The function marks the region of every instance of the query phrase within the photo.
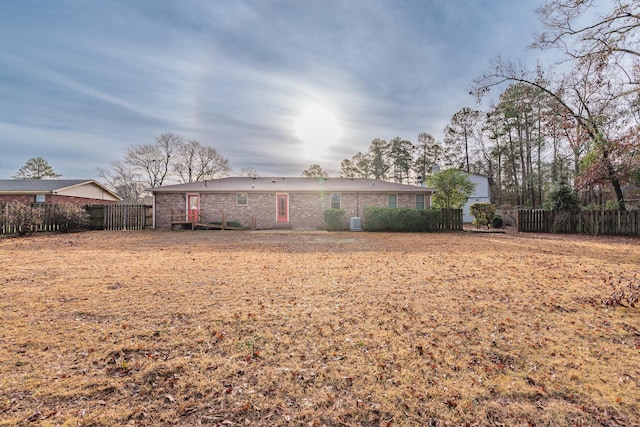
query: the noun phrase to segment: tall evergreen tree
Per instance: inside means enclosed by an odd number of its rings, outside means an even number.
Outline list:
[[[389,176],[390,165],[389,160],[389,143],[384,140],[375,138],[371,143],[368,151],[368,155],[370,162],[370,174],[374,179],[383,180],[387,180]]]
[[[343,159],[341,162],[340,167],[340,171],[339,176],[342,178],[355,178],[359,175],[357,175],[357,171],[353,161],[349,159]]]
[[[445,158],[448,166],[463,169],[466,171],[470,171],[469,151],[472,138],[476,136],[476,127],[481,113],[468,107],[464,107],[452,116],[450,123],[446,126],[444,132]]]
[[[442,154],[442,147],[431,134],[425,133],[420,133],[417,139],[417,143],[415,146],[415,154],[416,154],[413,166],[413,170],[417,178],[422,176],[422,180],[426,180],[431,174],[434,166],[440,162]]]
[[[41,157],[36,157],[28,160],[18,171],[12,178],[15,179],[40,179],[57,178],[61,176],[60,174],[56,173],[46,160]]]
[[[394,182],[403,183],[408,183],[413,164],[413,153],[415,148],[412,143],[399,137],[396,137],[389,141],[389,158]]]

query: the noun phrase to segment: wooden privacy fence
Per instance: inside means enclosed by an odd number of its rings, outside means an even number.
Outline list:
[[[463,230],[463,209],[440,209],[442,213],[442,217],[439,223],[435,225],[434,230]]]
[[[89,214],[89,224],[87,228],[97,230],[140,230],[152,227],[152,207],[148,205],[87,205],[83,207]],[[40,214],[38,224],[29,231],[37,232],[58,231],[64,228],[59,222],[58,210],[60,205],[32,203],[28,205],[38,210]],[[12,225],[11,219],[13,214],[11,210],[13,205],[2,201],[0,205],[0,234],[16,234],[20,231],[17,226]]]
[[[595,210],[573,211],[518,210],[517,227],[520,232],[572,233],[601,235],[621,235],[640,236],[640,211],[634,210]]]
[[[115,204],[117,205],[88,205],[84,207],[90,213],[90,229],[115,230],[140,230],[152,227],[152,206],[139,204],[125,205]]]

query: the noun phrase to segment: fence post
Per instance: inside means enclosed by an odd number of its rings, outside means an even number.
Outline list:
[[[578,217],[578,226],[577,233],[582,233],[583,227],[583,214],[580,210],[577,215]]]

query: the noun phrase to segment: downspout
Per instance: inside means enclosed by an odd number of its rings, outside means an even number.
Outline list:
[[[156,225],[156,197],[155,193],[152,193],[152,227],[155,231]]]

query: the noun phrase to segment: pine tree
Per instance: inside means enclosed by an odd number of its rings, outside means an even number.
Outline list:
[[[62,176],[54,171],[53,169],[44,158],[40,157],[28,159],[25,165],[20,168],[16,174],[11,178],[16,179],[38,179],[57,178]]]

